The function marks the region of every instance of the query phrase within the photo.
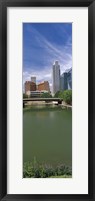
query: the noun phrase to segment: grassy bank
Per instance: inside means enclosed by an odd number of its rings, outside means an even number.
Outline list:
[[[72,175],[63,175],[59,176],[52,176],[48,178],[72,178]]]
[[[26,178],[71,178],[72,176],[72,171],[71,167],[61,164],[55,167],[52,167],[54,166],[44,164],[43,166],[43,164],[39,164],[35,161],[33,162],[28,162],[24,163],[23,170],[23,177]]]

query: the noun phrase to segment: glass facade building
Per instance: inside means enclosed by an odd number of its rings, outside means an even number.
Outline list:
[[[72,68],[70,68],[70,69],[65,71],[60,77],[60,89],[63,90],[72,89]]]
[[[72,69],[70,69],[67,75],[67,79],[68,89],[72,89]]]

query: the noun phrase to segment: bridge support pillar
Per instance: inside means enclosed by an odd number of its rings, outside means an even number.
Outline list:
[[[58,100],[58,104],[62,104],[62,101],[60,100]]]
[[[23,101],[23,108],[25,108],[25,103]]]

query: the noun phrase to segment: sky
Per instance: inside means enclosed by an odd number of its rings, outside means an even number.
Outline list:
[[[58,60],[58,61],[60,65],[61,74],[67,69],[71,68],[72,66],[72,24],[70,23],[23,23],[23,83],[25,83],[25,81],[29,81],[31,78],[31,76],[36,76],[36,80],[38,84],[39,83],[45,81],[49,81],[50,87],[52,91],[52,66],[54,62],[54,61]]]

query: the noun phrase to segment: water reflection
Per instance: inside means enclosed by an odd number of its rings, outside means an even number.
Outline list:
[[[55,165],[59,163],[64,163],[68,165],[69,163],[71,166],[72,160],[72,111],[68,109],[61,109],[63,108],[57,106],[53,107],[48,106],[48,107],[44,106],[44,107],[40,105],[41,106],[33,107],[29,110],[24,111],[23,118],[23,158],[24,162],[31,161],[35,157],[36,157],[38,162]]]

